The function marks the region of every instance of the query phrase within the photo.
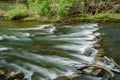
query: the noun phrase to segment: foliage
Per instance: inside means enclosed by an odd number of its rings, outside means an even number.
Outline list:
[[[71,7],[74,2],[74,0],[58,0],[59,4],[57,5],[59,5],[56,10],[56,16],[59,18],[61,18],[68,13],[69,7]]]
[[[50,17],[50,14],[52,13],[50,13],[52,9],[53,11],[52,12],[55,12],[56,17],[58,18],[62,18],[64,15],[68,13],[68,10],[71,5],[72,7],[72,5],[74,1],[75,0],[60,0],[56,1],[52,0],[54,1],[50,0],[46,0],[39,2],[39,0],[34,1],[36,2],[29,2],[29,6],[30,6],[32,10],[38,14],[41,14],[45,16]]]
[[[58,18],[60,18],[65,14],[67,14],[67,9],[64,7],[66,7],[64,1],[66,0],[59,0],[60,4],[59,2],[59,6],[56,10],[57,13],[56,14]]]
[[[38,14],[39,14],[49,17],[50,4],[52,4],[50,2],[46,0],[41,2],[39,2],[39,0],[34,1],[36,2],[29,2],[29,4],[32,10]]]
[[[101,0],[95,0],[91,1],[93,0],[36,0],[32,1],[30,0],[26,0],[28,1],[27,3],[29,7],[29,9],[26,9],[25,4],[26,5],[24,2],[25,5],[18,5],[15,7],[10,8],[10,9],[6,15],[5,15],[7,19],[20,19],[26,17],[28,14],[28,12],[32,12],[34,14],[29,15],[30,17],[31,18],[26,18],[22,20],[26,20],[24,21],[29,20],[31,21],[32,20],[38,19],[37,18],[41,18],[43,19],[43,16],[45,20],[47,20],[54,19],[59,20],[67,16],[67,17],[71,16],[69,17],[77,17],[81,19],[82,20],[107,20],[111,19],[115,17],[116,19],[120,19],[119,17],[119,13],[118,15],[113,15],[111,16],[110,14],[102,13],[104,12],[102,11],[107,12],[107,9],[108,9],[109,12],[111,10],[108,8],[104,9],[100,11],[98,11],[99,9],[99,7],[95,14],[93,15],[91,15],[93,8],[92,10],[88,10],[90,5],[91,5],[93,1],[94,1],[94,5],[93,6],[95,5],[96,7],[98,4],[100,8],[104,8],[105,4],[102,4]],[[86,1],[87,5],[88,6],[84,7],[85,3],[85,1]],[[112,0],[107,0],[104,2],[110,1]],[[36,18],[36,14],[37,15],[39,16]],[[99,5],[100,4],[101,4],[103,5]],[[80,8],[77,7],[79,6]],[[82,6],[83,8],[81,8]],[[32,15],[34,16],[31,16]]]
[[[17,5],[15,9],[9,10],[5,16],[6,19],[10,20],[21,19],[27,16],[28,14],[27,10],[24,5]]]

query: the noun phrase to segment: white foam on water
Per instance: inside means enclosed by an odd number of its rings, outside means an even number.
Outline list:
[[[85,44],[89,45],[92,45],[96,43],[96,41],[91,41],[79,40],[70,40],[72,41],[67,41],[73,44],[80,45],[87,45]]]
[[[90,24],[86,24],[80,25],[82,28],[87,29],[92,29],[95,28],[93,29],[98,28],[98,23],[91,24],[90,22]]]
[[[70,58],[65,58],[57,56],[45,56],[47,57],[51,60],[53,61],[51,62],[58,63],[59,63],[63,65],[67,65],[76,64],[80,64],[80,62],[78,61],[73,60]]]
[[[4,40],[5,39],[1,36],[0,35],[0,40]]]
[[[24,79],[25,77],[27,80],[31,80],[32,74],[33,76],[33,71],[28,70],[19,65],[12,63],[8,63],[9,65],[15,68],[17,68],[18,71],[22,71],[25,75]],[[23,63],[24,63],[24,62],[23,61]]]
[[[15,36],[13,36],[4,35],[0,36],[4,39],[13,40],[18,40],[20,39]]]
[[[95,37],[96,36],[92,36],[92,35],[88,37],[82,37],[84,38],[78,37],[74,37],[76,38],[72,37],[68,38],[70,37],[55,37],[48,39],[50,40],[54,40],[67,41],[84,41],[82,40],[87,41],[93,41]]]
[[[11,49],[12,48],[4,47],[0,47],[0,52],[5,51],[7,51]]]
[[[32,35],[30,33],[24,32],[26,33],[20,32],[16,33],[13,35],[20,37],[30,37]]]
[[[55,26],[51,24],[48,24],[44,25],[38,25],[37,27],[31,28],[19,28],[9,29],[12,30],[26,30],[24,31],[31,30],[45,30],[46,29],[50,32],[55,30],[57,28],[53,27]]]
[[[57,73],[56,75],[55,71],[52,71],[55,69],[52,70],[48,69],[35,65],[28,63],[22,63],[26,66],[27,64],[27,68],[28,66],[30,70],[34,73],[38,72],[37,73],[41,76],[39,77],[42,78],[44,80],[46,78],[44,77],[51,79],[55,79],[57,77]]]
[[[37,25],[37,27],[31,28],[17,28],[11,29],[9,30],[13,30],[26,31],[31,31],[29,30],[34,31],[38,31],[39,30],[41,34],[47,34],[45,33],[49,34],[47,33],[52,34],[53,34],[56,29],[57,28],[53,25],[51,24],[47,24],[45,25]],[[23,34],[29,36],[30,36],[30,34],[26,33],[28,34]]]
[[[26,41],[26,40],[30,41],[32,39],[29,38],[30,34],[29,33],[25,33],[17,34],[17,33],[11,36],[12,35],[4,35],[0,36],[1,38],[1,40],[18,40],[18,41],[22,40]]]
[[[69,37],[72,36],[70,37],[79,36],[86,36],[92,34],[92,32],[88,30],[81,30],[83,31],[72,33],[64,35],[60,35],[63,37],[65,36]]]
[[[94,33],[95,36],[99,36],[102,35],[98,32]]]
[[[46,31],[50,33],[55,33],[53,32],[57,29],[54,27],[52,27],[46,30]]]
[[[47,26],[51,26],[49,25],[40,25],[40,26],[32,28],[19,28],[9,29],[12,30],[40,30]]]
[[[81,61],[86,63],[87,62],[89,64],[95,63],[95,57],[91,57],[83,55],[75,54],[76,55],[70,54],[73,56],[80,59],[81,60],[83,60]]]
[[[69,45],[60,45],[55,47],[58,48],[66,50],[70,50],[77,51],[81,53],[82,53],[87,49],[85,48],[92,47],[94,46],[92,45],[88,45],[90,44],[86,45],[88,44],[84,45],[78,45],[70,44],[72,45],[68,44]]]

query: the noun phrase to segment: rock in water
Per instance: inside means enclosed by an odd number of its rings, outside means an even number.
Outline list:
[[[6,80],[6,76],[2,74],[0,74],[0,80]]]
[[[7,79],[8,80],[15,80],[13,79],[18,80],[23,80],[24,78],[24,74],[21,72],[10,72],[9,74],[8,72]]]
[[[6,80],[6,76],[5,75],[7,71],[3,68],[0,67],[0,80]]]

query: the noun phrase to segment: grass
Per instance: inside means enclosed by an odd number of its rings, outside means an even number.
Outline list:
[[[106,20],[104,21],[109,20],[110,20],[111,16],[110,18],[110,15],[102,13],[100,14],[98,14],[93,16],[93,20]]]
[[[105,21],[110,20],[120,20],[120,14],[118,13],[113,14],[109,13],[100,13],[89,17],[90,20],[101,20]]]
[[[118,20],[120,20],[120,13],[115,13],[117,14],[110,14],[111,18],[113,18],[114,20],[114,18]]]
[[[34,17],[27,17],[20,20],[24,21],[35,21],[37,19]]]

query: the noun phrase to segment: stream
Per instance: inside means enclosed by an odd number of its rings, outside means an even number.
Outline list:
[[[5,21],[1,20],[0,23],[0,67],[4,67],[5,68],[9,70],[7,71],[22,71],[27,79],[28,80],[52,80],[58,77],[59,76],[67,76],[74,73],[76,71],[75,70],[72,65],[77,64],[84,64],[82,63],[90,64],[95,63],[95,57],[98,52],[98,48],[95,48],[95,44],[97,41],[96,36],[101,36],[99,35],[104,34],[103,44],[105,44],[105,50],[110,53],[106,56],[112,57],[116,62],[120,64],[119,60],[120,60],[119,54],[120,52],[120,31],[119,24],[110,23],[113,25],[116,25],[116,27],[112,26],[111,27],[110,24],[105,23],[104,26],[99,26],[99,24],[97,23],[78,24],[74,25],[64,25],[60,26],[52,24],[41,24],[38,22],[22,22],[14,21],[16,22],[10,21]],[[113,80],[119,80],[120,78],[119,74],[117,74],[118,76]],[[94,78],[90,80],[100,80],[102,79],[98,79]],[[107,27],[105,26],[109,26],[110,27]],[[85,80],[87,79],[82,78]]]

